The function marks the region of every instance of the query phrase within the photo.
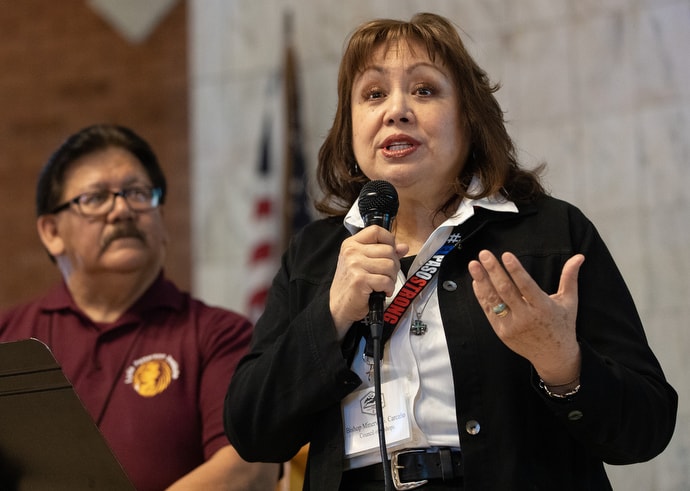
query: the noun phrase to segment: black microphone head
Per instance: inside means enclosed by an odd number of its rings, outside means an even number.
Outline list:
[[[366,183],[360,192],[358,205],[360,214],[365,222],[365,227],[373,224],[380,225],[389,230],[392,218],[397,214],[399,204],[397,192],[393,185],[386,181],[382,180],[373,180]]]

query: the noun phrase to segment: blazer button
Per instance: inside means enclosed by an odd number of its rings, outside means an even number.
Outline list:
[[[578,410],[573,410],[567,416],[570,421],[576,421],[580,420],[583,416],[582,412]]]
[[[467,433],[471,435],[477,435],[480,431],[480,425],[478,421],[474,420],[468,420],[465,427]]]
[[[447,291],[452,291],[450,292],[457,290],[457,283],[453,281],[449,280],[445,280],[442,285],[443,289]]]

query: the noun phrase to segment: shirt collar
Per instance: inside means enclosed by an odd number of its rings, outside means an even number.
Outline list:
[[[495,194],[484,198],[476,199],[465,198],[461,201],[455,213],[444,222],[440,227],[444,227],[448,226],[453,227],[462,223],[474,215],[476,206],[493,211],[511,213],[517,213],[518,209],[515,203],[511,201],[499,194]],[[364,222],[359,212],[358,204],[359,200],[358,198],[348,212],[344,219],[344,226],[353,234],[364,227]],[[468,189],[471,194],[481,190],[481,182],[478,177],[474,176]]]
[[[133,315],[137,318],[144,312],[161,308],[166,308],[179,311],[184,300],[184,294],[171,282],[165,278],[163,271],[161,271],[150,287],[147,290],[114,325],[119,325],[127,322],[131,322]],[[71,310],[81,315],[84,315],[74,301],[72,296],[64,280],[57,287],[47,294],[42,309],[48,311]]]

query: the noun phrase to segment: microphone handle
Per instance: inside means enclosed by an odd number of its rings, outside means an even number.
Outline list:
[[[378,225],[390,231],[391,226],[394,216],[388,213],[376,212],[370,212],[365,218],[365,226]]]
[[[385,300],[385,292],[371,292],[369,300],[369,313],[368,317],[372,338],[379,339],[382,337],[383,327],[383,315]],[[393,214],[377,211],[372,211],[364,217],[365,221],[365,226],[378,225],[390,231]]]
[[[385,300],[385,292],[371,292],[369,299],[369,315],[368,319],[373,340],[382,338],[383,324],[383,316]]]

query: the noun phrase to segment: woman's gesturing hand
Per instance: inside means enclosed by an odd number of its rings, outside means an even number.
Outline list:
[[[576,254],[566,262],[561,273],[558,291],[550,295],[544,292],[529,275],[514,254],[507,252],[500,257],[504,265],[489,251],[484,250],[479,253],[477,260],[471,261],[468,268],[473,280],[474,293],[496,334],[507,347],[530,361],[542,379],[550,385],[568,384],[579,376],[580,364],[580,351],[576,336],[576,322],[578,303],[577,283],[579,270],[584,261],[584,255]]]

